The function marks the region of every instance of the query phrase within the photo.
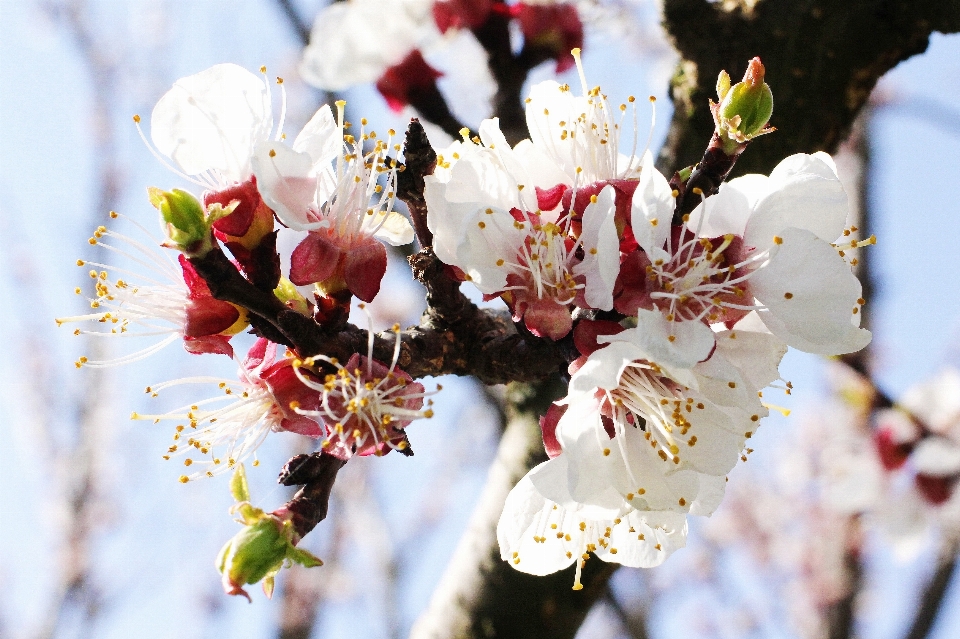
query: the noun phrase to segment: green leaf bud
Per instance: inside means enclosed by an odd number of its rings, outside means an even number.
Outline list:
[[[773,98],[771,89],[764,81],[765,70],[759,58],[755,57],[749,63],[742,81],[731,86],[729,76],[724,70],[720,73],[717,83],[717,89],[719,104],[711,103],[717,134],[731,150],[737,146],[758,136],[774,131],[772,127],[767,126],[773,111]]]

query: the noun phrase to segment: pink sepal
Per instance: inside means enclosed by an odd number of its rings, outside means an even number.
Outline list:
[[[414,49],[398,64],[387,68],[383,75],[377,80],[376,87],[386,100],[391,110],[398,112],[413,101],[413,95],[431,87],[443,74],[429,65],[423,57],[419,49]]]
[[[540,424],[544,446],[546,452],[551,459],[560,455],[562,451],[561,446],[556,436],[556,432],[557,424],[568,408],[567,404],[561,405],[555,404],[551,404],[546,413],[540,420]]]
[[[583,26],[576,8],[572,3],[548,5],[518,3],[512,7],[511,13],[517,20],[526,41],[532,44],[552,50],[556,61],[556,72],[560,73],[574,66],[575,62],[570,52],[574,48],[582,48],[584,35]]]
[[[356,297],[365,302],[372,302],[379,291],[381,282],[387,268],[387,256],[385,247],[378,241],[370,238],[362,243],[351,247],[344,257],[344,280],[348,288]]]
[[[306,285],[326,280],[334,274],[336,270],[341,257],[341,248],[329,239],[325,230],[318,232],[310,232],[294,250],[291,257],[290,281],[296,285]]]
[[[581,320],[574,330],[573,337],[574,343],[581,355],[588,356],[608,344],[598,344],[597,338],[602,335],[615,335],[625,330],[619,323],[608,320]]]
[[[229,342],[229,336],[217,335],[208,335],[200,337],[184,337],[183,342],[184,349],[191,354],[222,354],[232,358],[234,355],[234,350]]]

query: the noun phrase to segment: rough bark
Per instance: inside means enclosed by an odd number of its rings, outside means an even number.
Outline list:
[[[664,25],[683,59],[673,82],[674,115],[669,136],[659,158],[660,167],[672,170],[697,162],[714,128],[707,101],[715,98],[716,75],[724,68],[736,78],[753,55],[761,57],[776,101],[772,123],[779,131],[755,140],[734,169],[734,174],[769,171],[782,158],[797,152],[832,151],[848,136],[853,121],[879,78],[900,62],[925,51],[932,31],[953,32],[960,30],[960,3],[937,0],[855,0],[840,3],[829,0],[770,0],[709,3],[703,0],[664,0]]]

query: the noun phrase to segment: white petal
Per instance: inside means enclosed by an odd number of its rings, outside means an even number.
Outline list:
[[[745,412],[747,405],[743,409],[723,407],[713,402],[708,394],[691,394],[696,403],[691,405],[692,410],[684,415],[687,420],[684,439],[678,442],[671,463],[675,469],[690,469],[713,476],[723,476],[735,466],[741,455],[747,432],[755,431],[758,425],[750,420],[751,413]],[[767,415],[754,394],[750,410],[758,414]],[[700,381],[709,394],[710,381],[701,377]],[[695,446],[684,443],[695,437]]]
[[[429,175],[424,178],[424,196],[427,207],[427,225],[433,236],[433,248],[440,260],[451,265],[456,258],[456,248],[459,242],[462,222],[472,207],[468,205],[450,203],[446,197],[447,184],[435,175]]]
[[[623,498],[616,490],[609,476],[607,465],[596,457],[601,454],[600,442],[609,439],[603,431],[599,413],[595,409],[595,404],[575,403],[570,406],[557,425],[557,437],[564,452],[553,460],[561,460],[550,466],[543,468],[531,478],[542,495],[566,508],[582,510],[589,517],[600,518],[617,516],[623,506]]]
[[[197,175],[209,170],[217,171],[228,181],[241,182],[250,176],[250,161],[256,142],[269,136],[272,125],[271,107],[268,92],[261,78],[234,64],[219,64],[197,74],[180,79],[156,104],[151,117],[151,137],[158,150],[169,157],[188,175]]]
[[[467,222],[465,231],[457,248],[454,264],[470,275],[472,283],[483,293],[491,294],[502,291],[506,285],[507,269],[497,264],[501,259],[512,264],[517,261],[520,249],[526,234],[514,226],[515,221],[511,214],[504,210],[496,208],[473,209],[466,218]]]
[[[374,233],[375,237],[393,246],[402,246],[408,244],[414,240],[414,230],[410,222],[401,214],[395,211],[391,211],[387,216],[385,221],[378,231]]]
[[[293,150],[308,153],[312,159],[315,165],[323,165],[332,162],[342,148],[342,140],[339,133],[339,128],[328,105],[323,105],[303,128],[293,144]]]
[[[613,390],[618,387],[620,378],[626,366],[630,363],[637,360],[648,359],[648,354],[629,339],[625,339],[613,341],[618,336],[599,336],[598,342],[609,341],[609,345],[592,353],[572,377],[569,384],[571,394],[576,393],[585,393],[591,397],[595,389]]]
[[[859,314],[851,313],[862,293],[860,283],[834,248],[807,230],[791,228],[782,231],[783,244],[779,246],[767,265],[757,270],[749,280],[755,297],[768,309],[758,313],[771,332],[789,345],[804,351],[821,354],[841,354],[860,350],[871,340],[870,331],[859,328]]]
[[[743,237],[749,219],[757,202],[769,192],[772,184],[769,177],[757,174],[749,174],[734,179],[729,182],[722,184],[718,193],[702,202],[691,214],[687,227],[703,237],[717,237],[730,233]],[[700,218],[705,215],[702,223]]]
[[[503,511],[497,525],[497,535],[502,559],[511,563],[516,569],[526,573],[540,576],[559,571],[573,563],[576,557],[567,557],[565,547],[550,533],[546,543],[541,544],[534,540],[534,536],[542,533],[540,524],[554,515],[552,502],[548,502],[537,490],[532,482],[528,473],[509,493],[505,502]],[[550,464],[552,460],[543,463]]]
[[[534,145],[548,154],[568,177],[568,182],[572,184],[576,168],[575,147],[574,138],[568,135],[562,138],[562,130],[572,128],[573,121],[579,113],[575,114],[577,98],[568,90],[561,90],[561,85],[554,81],[545,81],[537,84],[531,89],[526,107],[526,120],[531,139]]]
[[[615,189],[608,185],[600,192],[596,202],[588,205],[583,213],[583,226],[580,238],[584,251],[584,260],[574,268],[574,274],[584,274],[586,279],[585,300],[591,307],[607,311],[613,309],[613,290],[619,270],[620,262],[619,242],[615,222]]]
[[[901,402],[903,406],[925,421],[928,426],[937,432],[945,434],[955,425],[960,414],[960,372],[952,366],[938,372],[934,378],[912,387],[903,396]]]
[[[699,391],[712,402],[722,406],[740,408],[746,411],[754,412],[760,409],[760,403],[756,392],[766,386],[756,387],[746,382],[738,368],[732,365],[719,349],[713,353],[709,359],[696,365],[693,372],[697,375]]]
[[[727,360],[737,367],[748,384],[755,390],[759,391],[780,378],[778,367],[787,350],[787,346],[771,334],[744,330],[738,324],[733,331],[721,331],[716,334],[717,352],[722,353]]]
[[[548,189],[560,184],[569,184],[569,178],[549,155],[532,143],[528,138],[518,143],[514,148],[514,155],[517,160],[526,170],[529,177],[531,188],[539,187],[543,189]]]
[[[675,200],[668,182],[664,176],[655,168],[652,153],[648,150],[643,157],[639,182],[632,198],[631,217],[632,230],[639,245],[646,251],[662,248],[670,231],[671,220],[675,206]]]
[[[769,330],[763,322],[756,310],[752,310],[735,324],[734,329],[759,333],[771,334]]]
[[[526,166],[516,155],[499,128],[499,118],[493,118],[482,121],[478,131],[480,139],[486,147],[492,151],[492,155],[498,158],[500,165],[512,179],[512,188],[516,189],[522,210],[533,211],[538,210],[535,185],[529,178]]]
[[[936,476],[948,476],[960,473],[960,446],[943,437],[929,437],[924,439],[918,444],[911,457],[914,464],[919,472]]]
[[[300,153],[279,142],[263,141],[258,145],[252,163],[254,174],[257,180],[257,187],[264,201],[284,224],[295,230],[307,230],[319,227],[311,222],[307,214],[308,210],[315,202],[317,183],[317,178],[312,172],[313,161],[307,153]]]
[[[557,458],[540,465],[523,478],[508,496],[496,530],[502,558],[518,570],[529,574],[544,575],[563,569],[578,560],[586,552],[588,545],[596,547],[595,553],[600,559],[633,567],[652,567],[660,564],[675,550],[685,545],[687,530],[685,515],[669,512],[651,512],[634,510],[623,504],[622,513],[608,517],[591,517],[579,508],[566,508],[544,498],[533,483],[532,477],[542,473],[544,466],[556,465]]]
[[[846,193],[831,167],[819,157],[797,154],[782,161],[770,176],[774,186],[756,205],[745,232],[744,239],[748,246],[765,247],[770,245],[774,236],[781,235],[786,228],[793,227],[808,230],[826,242],[831,242],[841,235],[848,215],[848,206]]]
[[[452,165],[445,196],[449,202],[462,203],[470,202],[480,206],[490,206],[508,210],[521,204],[517,182],[503,168],[494,152],[481,148],[470,154],[463,156]]]
[[[713,348],[714,342],[714,332],[703,323],[695,321],[669,322],[661,312],[640,309],[637,316],[638,324],[636,328],[628,330],[614,336],[603,336],[597,339],[599,343],[630,341],[647,354],[646,359],[656,363],[669,371],[692,368],[696,363],[705,359]]]
[[[634,507],[641,510],[687,512],[699,492],[699,474],[692,470],[680,469],[669,459],[663,460],[644,437],[640,429],[630,427],[610,442],[611,454],[602,458],[608,460],[608,471],[620,494],[633,498],[627,501]]]
[[[393,0],[387,3],[380,0],[353,0],[352,2],[332,3],[319,12],[312,28],[309,45],[304,51],[300,66],[300,72],[305,81],[320,88],[333,91],[342,90],[352,85],[372,82],[379,78],[388,67],[401,62],[411,50],[435,37],[437,30],[430,14],[432,3],[425,0]],[[376,37],[367,34],[374,24],[376,28]]]
[[[636,568],[647,568],[659,565],[674,551],[685,546],[688,528],[686,518],[683,514],[671,512],[651,512],[634,510],[620,518],[621,522],[610,527],[609,545],[598,547],[596,553],[600,559]]]
[[[835,177],[839,177],[836,164],[832,156],[822,151],[812,153],[811,157],[818,159],[822,162],[827,165],[827,166]],[[829,175],[825,176],[829,178]]]
[[[700,475],[699,490],[696,500],[690,509],[690,514],[701,516],[710,516],[716,509],[722,501],[725,491],[727,480],[726,476],[720,476]]]
[[[770,174],[771,179],[782,182],[788,181],[792,176],[804,174],[814,174],[826,179],[837,179],[838,174],[835,162],[829,154],[822,152],[811,154],[798,153],[784,158]]]

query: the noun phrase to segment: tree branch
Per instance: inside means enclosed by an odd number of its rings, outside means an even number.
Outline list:
[[[276,0],[278,6],[286,18],[291,28],[294,32],[302,46],[306,46],[309,44],[310,32],[311,32],[310,25],[300,14],[294,4],[293,0]]]
[[[957,539],[951,539],[946,542],[941,550],[936,569],[923,591],[910,628],[906,634],[904,639],[926,639],[929,635],[945,598],[949,585],[957,570],[959,544]]]
[[[511,44],[509,26],[510,16],[498,11],[491,11],[487,21],[482,25],[473,29],[473,34],[488,54],[488,66],[498,88],[493,100],[494,117],[498,117],[500,121],[500,129],[509,143],[513,145],[529,136],[521,93],[528,74],[533,68],[552,57],[552,52],[528,42],[518,54],[514,55]]]

